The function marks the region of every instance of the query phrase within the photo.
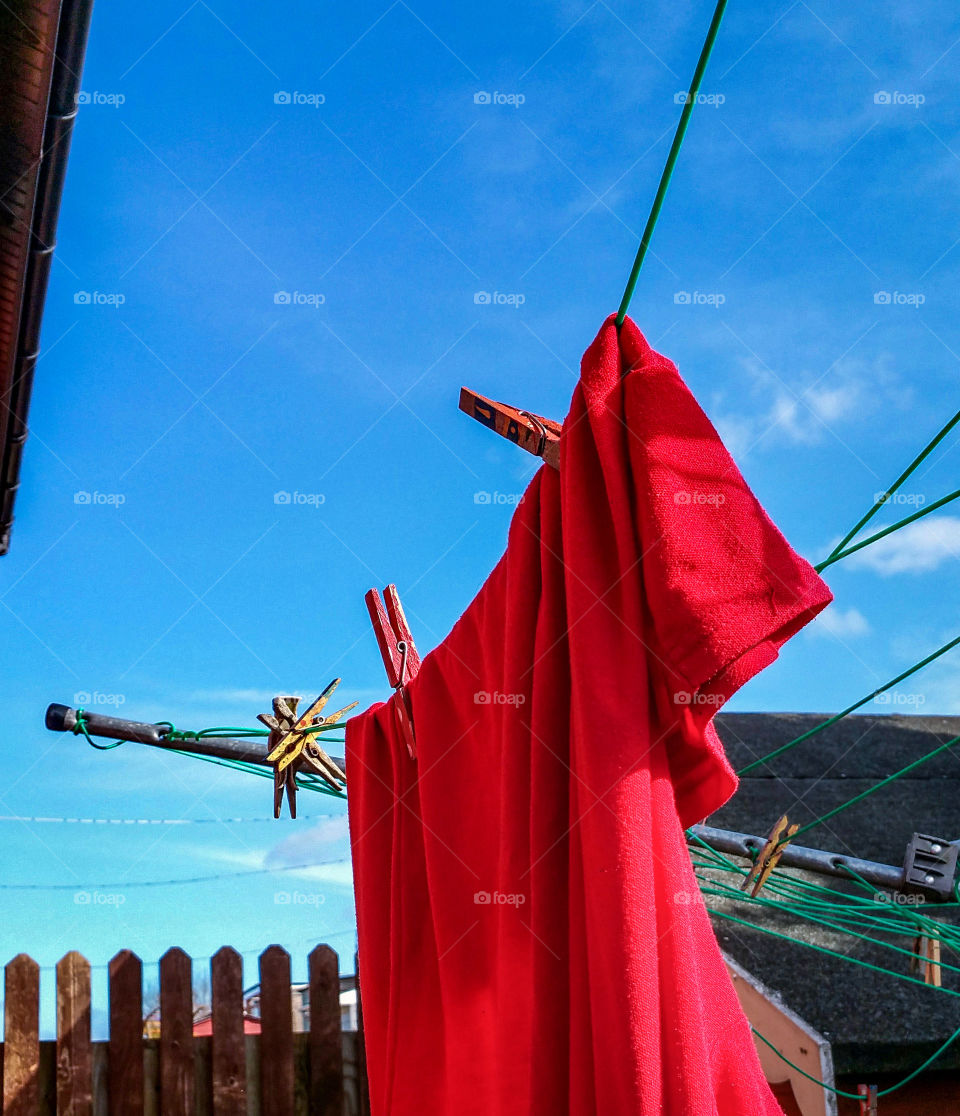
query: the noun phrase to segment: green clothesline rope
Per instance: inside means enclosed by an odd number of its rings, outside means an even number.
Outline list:
[[[188,730],[177,731],[171,722],[156,722],[160,726],[168,728],[167,739],[188,742],[193,739],[214,738],[260,737],[269,735],[269,730],[220,727],[193,732]],[[171,752],[231,769],[250,773],[263,778],[273,779],[272,769],[241,760],[207,756],[181,749],[169,748]],[[295,776],[298,788],[317,792],[343,799],[347,796],[344,791],[337,791],[321,778],[308,773]],[[96,743],[89,734],[84,710],[80,708],[76,713],[76,723],[72,730],[75,735],[82,735],[91,746],[99,750],[111,750],[129,741],[120,740],[105,744]],[[337,725],[307,727],[304,732],[332,731],[343,726]],[[343,743],[343,738],[335,738],[331,743]]]
[[[784,844],[795,839],[799,835],[832,818],[842,811],[857,803],[892,782],[904,776],[917,767],[950,748],[960,743],[960,735],[941,745],[852,798],[797,829],[790,838],[781,838],[779,844]]]
[[[930,505],[897,522],[857,543],[840,551],[834,550],[830,556],[815,566],[818,573],[823,571],[828,566],[854,553],[929,514],[960,497],[960,488]]]
[[[851,530],[841,539],[818,569],[830,564],[869,521],[942,441],[960,422],[960,411],[958,411],[941,429],[882,496],[876,500],[871,507]]]
[[[934,988],[921,979],[891,970],[856,957],[777,931],[759,924],[750,922],[724,911],[708,906],[707,910],[717,916],[772,936],[858,966],[914,984],[929,990]],[[934,990],[953,997],[960,997],[960,992],[943,986]]]
[[[960,635],[903,672],[849,706],[845,709],[766,755],[746,765],[737,771],[739,777],[778,757],[814,735],[835,724],[848,715],[907,678],[960,644]]]
[[[617,327],[622,324],[634,292],[641,267],[663,204],[666,193],[699,91],[702,79],[720,27],[727,0],[718,0],[698,61],[655,197],[620,305],[616,319]]]
[[[849,1093],[827,1084],[808,1073],[785,1056],[764,1036],[751,1025],[751,1032],[765,1044],[783,1061],[793,1069],[814,1083],[838,1096],[855,1100],[863,1100],[862,1095]],[[893,1086],[878,1091],[877,1097],[886,1096],[898,1090],[907,1084],[934,1062],[960,1035],[959,1027],[928,1059],[906,1077]]]

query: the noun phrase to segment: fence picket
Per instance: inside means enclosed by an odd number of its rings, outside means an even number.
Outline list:
[[[142,979],[142,965],[140,959],[129,950],[122,950],[109,962],[109,1011],[110,1019],[108,1075],[109,1110],[110,1116],[142,1116],[144,1102]]]
[[[39,966],[31,957],[21,953],[5,967],[5,998],[4,1002],[5,1032],[3,1055],[3,1111],[6,1116],[36,1116],[39,1109]]]
[[[339,994],[339,963],[337,954],[328,945],[317,945],[309,955],[310,1055],[310,1112],[319,1116],[341,1116],[343,1109],[343,1064]]]
[[[84,957],[72,950],[61,959],[56,968],[57,1014],[56,1079],[56,1110],[59,1116],[92,1116],[91,1007],[90,964]]]
[[[290,976],[290,958],[288,953],[278,945],[272,945],[260,955],[260,1011],[262,1028],[260,1050],[261,1086],[261,1109],[264,1116],[294,1116],[294,1070]]]
[[[167,951],[160,960],[160,1091],[163,1116],[193,1116],[194,1100],[192,965],[191,959],[181,948],[175,947]]]
[[[242,958],[234,949],[224,946],[211,958],[213,1111],[216,1116],[246,1116],[246,1061],[243,1010]]]
[[[39,1109],[39,966],[31,957],[21,953],[5,966],[5,976],[3,1073],[3,1113],[7,1116],[36,1116]]]

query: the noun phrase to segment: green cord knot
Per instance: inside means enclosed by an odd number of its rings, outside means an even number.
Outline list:
[[[76,735],[83,735],[89,744],[97,750],[112,750],[127,741],[121,740],[108,744],[100,744],[95,742],[89,733],[84,709],[82,707],[77,709],[76,714],[76,723],[71,731]]]

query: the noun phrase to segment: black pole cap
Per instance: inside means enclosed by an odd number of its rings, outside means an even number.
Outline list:
[[[71,731],[76,724],[76,714],[73,708],[61,704],[53,703],[48,706],[45,716],[45,726],[48,730],[62,732]]]

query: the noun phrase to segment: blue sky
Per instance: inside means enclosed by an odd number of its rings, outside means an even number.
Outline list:
[[[350,970],[355,938],[344,806],[324,797],[301,795],[301,821],[271,821],[268,783],[134,745],[103,754],[42,729],[45,704],[94,693],[93,709],[190,727],[252,723],[277,691],[314,696],[335,675],[361,708],[388,693],[362,595],[395,580],[422,652],[442,639],[502,552],[512,503],[532,475],[533,461],[457,412],[460,384],[557,418],[564,416],[582,352],[619,301],[713,4],[546,3],[532,6],[383,3],[266,6],[97,2],[83,79],[10,556],[2,560],[7,685],[0,809],[5,818],[109,818],[112,823],[3,820],[4,884],[61,885],[64,891],[8,891],[0,939],[7,957],[23,949],[47,966],[72,947],[100,966],[124,946],[152,962],[172,944],[205,958],[226,942],[245,952],[251,982],[258,950],[276,940],[291,949],[299,976],[310,944],[329,940]],[[841,10],[801,1],[730,6],[630,313],[654,345],[675,360],[768,510],[798,551],[818,560],[960,404],[960,113],[954,88],[960,15],[937,4],[851,3]],[[837,603],[734,701],[737,709],[836,711],[958,633],[946,601],[956,599],[960,517],[947,511],[828,573]],[[904,709],[960,713],[960,662],[945,660],[908,687]],[[958,487],[955,437],[909,483],[903,513]],[[315,868],[144,889],[134,883],[304,865]]]

